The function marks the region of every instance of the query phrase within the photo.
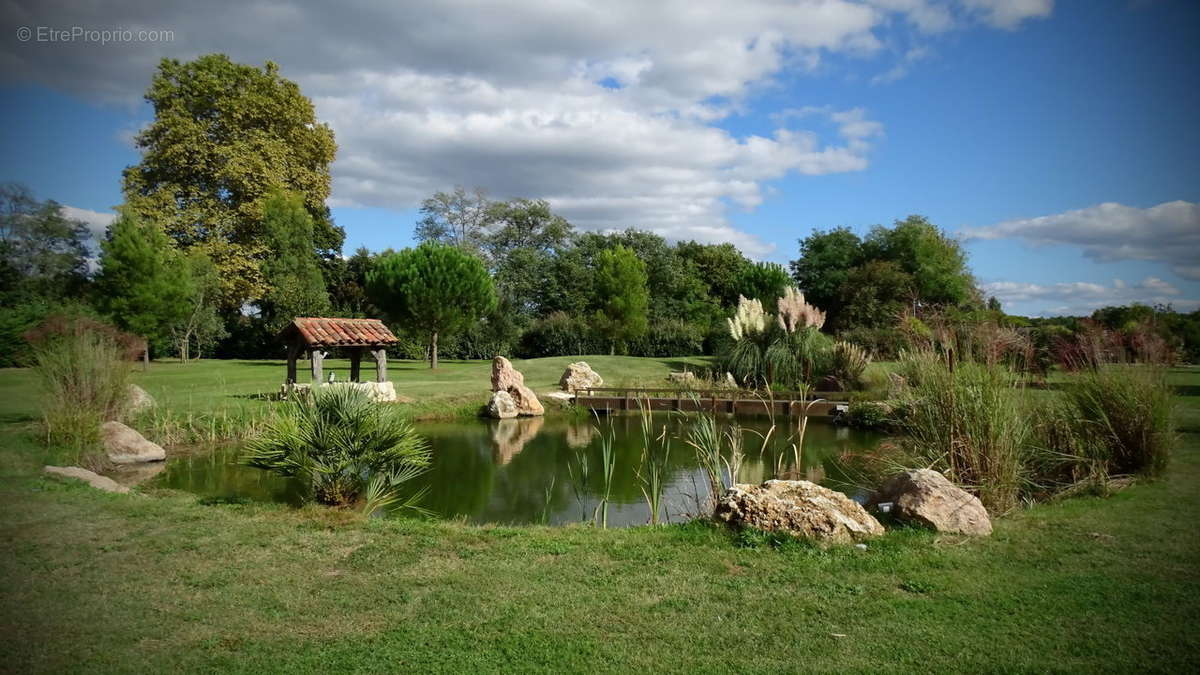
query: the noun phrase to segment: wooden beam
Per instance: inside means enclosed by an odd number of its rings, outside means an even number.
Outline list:
[[[361,360],[363,348],[359,347],[355,347],[350,349],[350,382],[360,382],[360,376]]]

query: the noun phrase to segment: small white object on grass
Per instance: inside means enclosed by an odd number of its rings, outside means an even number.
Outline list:
[[[868,548],[867,544],[861,543],[855,545],[855,548],[866,551]]]

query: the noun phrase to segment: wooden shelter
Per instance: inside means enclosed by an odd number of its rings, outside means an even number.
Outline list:
[[[322,362],[328,354],[327,349],[338,348],[347,350],[351,363],[350,381],[360,382],[360,366],[363,353],[368,351],[375,360],[377,382],[386,382],[386,347],[397,343],[397,339],[379,319],[313,318],[296,318],[281,331],[280,336],[287,346],[287,384],[295,384],[297,375],[297,360],[303,352],[308,352],[311,364],[312,382],[316,384],[322,382]]]

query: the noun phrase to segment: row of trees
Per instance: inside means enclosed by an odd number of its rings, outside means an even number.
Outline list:
[[[99,246],[54,201],[38,201],[25,189],[9,184],[0,191],[0,298],[4,359],[19,353],[17,335],[63,303],[148,338],[155,353],[236,357],[279,356],[275,333],[299,315],[385,316],[404,339],[399,357],[488,357],[499,352],[527,356],[616,352],[658,356],[729,351],[731,337],[725,325],[743,298],[759,301],[768,314],[794,284],[827,316],[823,329],[889,357],[918,318],[932,314],[962,318],[1003,316],[997,304],[980,296],[959,244],[919,215],[858,235],[846,228],[815,232],[800,241],[799,258],[784,266],[750,261],[733,244],[670,243],[655,234],[635,229],[604,233],[578,231],[541,199],[490,200],[482,190],[458,188],[425,199],[413,234],[420,248],[342,256],[343,234],[325,206],[330,190],[329,166],[338,150],[331,128],[316,119],[312,103],[270,63],[258,68],[210,54],[189,62],[163,60],[147,92],[156,117],[136,138],[143,158],[123,173],[124,204]],[[1190,320],[1173,314],[1154,329],[1185,334]]]

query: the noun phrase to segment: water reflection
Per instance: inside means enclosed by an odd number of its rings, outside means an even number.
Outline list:
[[[644,447],[639,419],[631,414],[597,421],[535,418],[417,423],[418,431],[428,439],[432,449],[431,469],[414,483],[413,489],[428,488],[423,505],[438,515],[476,522],[559,524],[589,519],[603,490],[600,463],[599,434],[614,434],[615,465],[608,518],[610,526],[646,523],[649,517],[637,477]],[[847,479],[837,462],[842,452],[872,448],[879,438],[873,434],[816,423],[808,424],[800,466],[795,466],[789,430],[782,425],[771,433],[766,448],[760,446],[771,425],[764,419],[740,419],[746,455],[737,480],[754,483],[774,477],[798,477],[840,488]],[[228,447],[189,457],[172,459],[154,485],[186,490],[208,496],[300,503],[303,491],[297,481],[235,464],[237,449]],[[682,519],[698,513],[706,495],[706,480],[696,463],[693,449],[684,442],[690,421],[684,416],[663,414],[654,416],[655,436],[664,428],[673,439],[667,450],[668,481],[664,489],[664,521]],[[722,431],[729,429],[730,419],[722,420]],[[652,452],[662,452],[657,442],[652,444]]]

